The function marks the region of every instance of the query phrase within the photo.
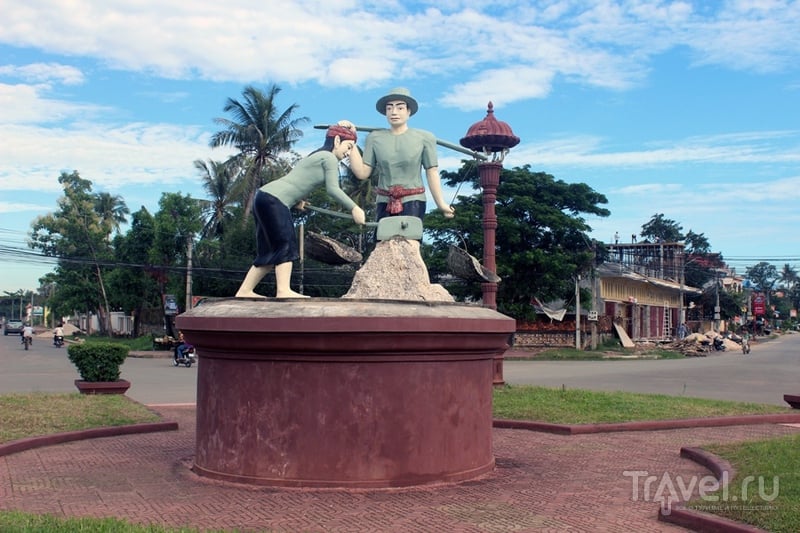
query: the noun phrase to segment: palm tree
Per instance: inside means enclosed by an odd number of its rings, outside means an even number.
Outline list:
[[[222,237],[228,224],[234,217],[232,208],[237,203],[233,194],[233,187],[236,181],[238,170],[233,164],[210,160],[206,162],[201,160],[195,160],[194,165],[201,173],[202,185],[210,199],[200,201],[204,222],[204,226],[200,234],[204,238]]]
[[[112,195],[107,192],[101,192],[94,195],[94,208],[100,219],[100,221],[108,234],[107,241],[110,236],[112,230],[119,232],[120,225],[127,222],[127,216],[130,212],[122,197],[118,195]]]
[[[281,89],[273,83],[265,93],[251,85],[244,88],[242,102],[229,98],[223,110],[232,115],[232,119],[218,118],[214,121],[225,128],[211,136],[210,147],[233,146],[240,152],[232,157],[230,162],[243,170],[236,188],[244,204],[246,217],[250,212],[252,200],[257,189],[275,176],[276,172],[270,173],[270,169],[278,163],[281,155],[291,150],[295,142],[303,135],[298,126],[309,121],[307,117],[294,118],[294,114],[298,107],[295,103],[282,112],[277,109],[275,100]]]
[[[780,275],[780,279],[784,286],[787,290],[791,290],[797,283],[799,279],[798,273],[791,265],[787,263],[783,268]]]

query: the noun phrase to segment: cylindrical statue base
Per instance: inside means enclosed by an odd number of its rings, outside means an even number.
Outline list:
[[[311,487],[398,487],[470,479],[493,469],[494,461],[492,450],[492,408],[493,358],[507,349],[506,341],[515,328],[514,320],[487,308],[457,304],[369,300],[307,299],[276,300],[223,299],[207,302],[177,318],[177,325],[199,353],[197,399],[197,435],[194,471],[203,476],[248,484]]]

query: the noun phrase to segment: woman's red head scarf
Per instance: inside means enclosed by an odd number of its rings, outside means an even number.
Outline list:
[[[337,125],[333,125],[328,128],[326,133],[326,137],[332,137],[339,136],[341,141],[348,140],[356,141],[357,137],[356,132],[348,128],[341,126]]]

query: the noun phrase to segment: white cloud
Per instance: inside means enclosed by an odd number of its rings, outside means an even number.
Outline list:
[[[741,163],[800,163],[800,152],[796,149],[800,139],[800,131],[762,132],[746,132],[713,136],[693,137],[639,147],[635,150],[613,151],[605,147],[601,138],[582,135],[571,137],[562,137],[540,142],[522,144],[512,150],[508,158],[514,165],[527,161],[542,165],[608,167],[642,167],[667,164],[700,163],[730,164]]]
[[[4,125],[17,124],[32,124],[57,123],[65,120],[98,115],[108,109],[101,106],[91,104],[73,103],[62,100],[48,98],[42,95],[48,87],[37,85],[9,85],[0,83],[0,124]]]
[[[62,172],[78,170],[82,177],[90,180],[100,188],[113,190],[125,187],[160,185],[197,179],[192,163],[196,159],[225,159],[228,154],[225,150],[211,150],[208,146],[208,134],[199,129],[165,124],[149,124],[133,123],[118,127],[89,124],[76,125],[70,129],[60,129],[19,126],[6,128],[6,132],[14,139],[14,145],[0,144],[0,158],[3,162],[0,172],[0,190],[26,190],[48,192],[60,192],[61,188],[56,180]],[[36,166],[31,166],[29,161],[37,161]]]
[[[681,192],[683,190],[683,186],[679,184],[657,183],[651,183],[647,184],[640,184],[618,188],[614,192],[621,195],[630,195],[636,197],[641,197],[644,195],[659,195],[677,193]]]
[[[800,27],[800,5],[795,2],[726,2],[712,5],[680,1],[655,3],[642,1],[584,3],[580,2],[554,2],[532,5],[522,0],[495,2],[481,6],[470,2],[424,3],[411,6],[397,2],[358,4],[352,1],[270,1],[234,0],[224,3],[206,1],[152,0],[133,3],[120,0],[59,2],[33,0],[4,11],[0,42],[33,47],[58,54],[89,56],[118,69],[147,72],[174,79],[198,77],[213,80],[306,82],[311,80],[335,86],[357,87],[372,86],[391,79],[445,76],[460,80],[443,96],[443,101],[467,110],[485,107],[485,81],[511,79],[520,74],[527,87],[522,91],[513,83],[493,88],[496,99],[507,102],[547,96],[553,79],[561,77],[576,83],[619,90],[637,83],[645,76],[650,58],[671,48],[689,46],[697,62],[741,69],[774,70],[793,65],[800,49],[796,28]],[[29,80],[48,76],[59,77],[63,83],[81,83],[80,72],[56,65],[39,65],[18,71]]]
[[[51,211],[54,207],[51,205],[46,205],[21,202],[9,202],[0,200],[0,213],[13,213],[28,212],[39,213]]]
[[[483,72],[471,81],[453,86],[450,92],[441,99],[442,104],[460,108],[464,110],[474,109],[476,102],[482,101],[484,110],[488,102],[499,95],[504,103],[508,104],[521,100],[546,97],[551,89],[553,72],[532,68],[518,67],[520,68],[491,70]]]
[[[13,78],[17,78],[26,82],[37,83],[45,83],[54,82],[66,85],[80,85],[85,81],[83,73],[78,69],[72,66],[55,63],[35,63],[26,65],[0,65],[0,76]]]
[[[194,159],[225,159],[225,150],[210,150],[205,128],[179,117],[176,106],[152,106],[171,114],[150,123],[124,121],[136,115],[136,102],[101,105],[86,101],[95,81],[119,80],[113,70],[137,81],[136,96],[198,108],[197,94],[183,80],[225,82],[348,89],[336,92],[342,115],[347,93],[389,84],[416,87],[426,101],[482,114],[492,99],[501,118],[516,124],[516,117],[502,115],[503,105],[547,98],[567,84],[585,89],[588,97],[603,100],[604,91],[619,99],[636,95],[620,94],[651,80],[650,71],[677,49],[698,65],[753,72],[795,73],[799,52],[800,2],[769,0],[683,1],[613,0],[501,0],[479,4],[469,0],[422,0],[410,3],[397,0],[231,0],[227,2],[168,0],[95,0],[1,2],[0,42],[13,52],[0,63],[0,120],[4,141],[0,146],[0,213],[8,226],[35,212],[49,211],[60,191],[58,174],[77,170],[98,189],[123,195],[134,210],[140,202],[151,207],[163,189],[198,189]],[[796,219],[800,180],[795,177],[800,156],[800,134],[796,131],[746,131],[735,134],[671,139],[626,141],[593,135],[552,134],[553,123],[524,124],[534,133],[507,156],[505,167],[529,163],[568,180],[577,175],[608,196],[614,220],[591,220],[609,239],[615,231],[631,234],[657,211],[707,234],[716,248],[777,218],[785,225]],[[462,157],[444,149],[439,160],[441,168],[459,168]],[[297,149],[303,154],[318,146],[316,133]],[[798,89],[788,76],[781,83],[789,91]],[[771,121],[769,128],[787,128],[786,122]],[[105,94],[96,101],[113,102],[115,96]],[[365,106],[365,116],[374,119],[372,106]],[[182,127],[157,121],[190,122]],[[27,57],[38,54],[47,58],[26,62]],[[610,131],[599,124],[589,132]],[[568,133],[571,124],[556,125]]]

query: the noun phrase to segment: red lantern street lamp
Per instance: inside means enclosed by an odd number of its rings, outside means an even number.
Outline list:
[[[514,134],[507,123],[497,120],[494,115],[493,103],[489,102],[486,117],[470,127],[465,137],[460,140],[460,144],[466,148],[486,155],[487,159],[478,163],[480,184],[482,188],[483,210],[484,246],[483,255],[483,267],[496,274],[495,246],[495,236],[497,225],[497,219],[495,211],[496,194],[499,183],[503,160],[509,149],[517,145],[521,140]],[[496,309],[497,282],[483,282],[482,287],[483,306]]]
[[[480,184],[482,188],[484,241],[483,260],[483,267],[496,274],[496,259],[495,261],[497,219],[495,210],[496,194],[499,185],[503,159],[510,149],[520,142],[507,123],[497,120],[494,115],[493,104],[490,100],[488,104],[487,115],[483,120],[472,125],[464,138],[459,141],[461,145],[473,151],[485,154],[487,158],[478,163]],[[483,306],[496,310],[497,282],[482,282],[482,294]],[[493,361],[494,365],[493,386],[504,385],[503,368],[503,353],[494,356]]]

